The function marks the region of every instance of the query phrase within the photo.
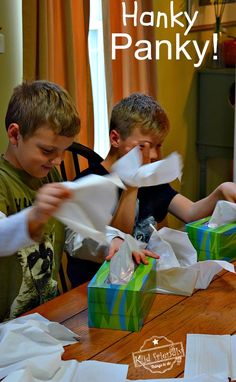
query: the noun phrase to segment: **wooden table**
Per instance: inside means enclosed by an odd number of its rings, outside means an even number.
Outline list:
[[[183,377],[185,359],[184,357],[179,365],[174,364],[170,370],[162,374],[145,369],[143,366],[135,367],[133,360],[132,353],[139,351],[145,340],[149,340],[154,336],[163,336],[174,343],[182,342],[186,352],[186,337],[187,333],[222,334],[236,334],[236,275],[228,272],[223,272],[212,281],[207,290],[199,290],[190,297],[157,294],[155,300],[144,325],[140,332],[131,332],[115,330],[88,328],[87,321],[88,316],[87,305],[87,285],[85,284],[70,291],[35,309],[28,313],[37,312],[51,320],[59,322],[77,333],[81,337],[80,342],[65,348],[63,360],[76,359],[80,361],[90,359],[108,362],[129,364],[128,379],[158,379]]]

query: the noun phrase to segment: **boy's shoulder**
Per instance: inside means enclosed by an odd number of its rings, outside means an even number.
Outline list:
[[[0,158],[0,180],[1,188],[3,184],[6,184],[10,182],[9,178],[10,179],[11,179],[15,171],[14,172],[14,168],[9,162],[4,159],[3,155],[1,155]]]

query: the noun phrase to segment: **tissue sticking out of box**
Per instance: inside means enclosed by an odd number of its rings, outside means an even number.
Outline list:
[[[229,223],[236,222],[236,204],[226,201],[220,200],[222,201],[218,201],[211,217],[208,223],[208,227],[211,228],[215,228]]]
[[[135,269],[135,265],[132,256],[132,252],[139,252],[140,248],[136,240],[130,235],[126,235],[125,240],[122,244],[119,250],[112,258],[110,264],[109,283],[114,284],[123,285],[128,283],[132,277]]]

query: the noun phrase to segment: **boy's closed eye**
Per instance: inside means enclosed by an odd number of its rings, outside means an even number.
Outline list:
[[[42,152],[43,153],[47,155],[53,154],[56,150],[53,148],[39,147]]]
[[[151,147],[151,143],[147,141],[142,141],[144,142],[140,142],[139,145],[139,146],[141,150],[145,148],[150,148]]]
[[[44,154],[49,155],[53,153],[53,150],[51,150],[41,149]]]

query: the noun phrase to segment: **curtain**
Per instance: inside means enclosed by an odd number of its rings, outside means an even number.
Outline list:
[[[92,148],[94,143],[93,120],[93,109],[92,94],[88,50],[89,8],[89,0],[23,0],[23,58],[24,80],[46,79],[59,84],[68,90],[75,102],[81,117],[81,130],[76,140],[83,144]]]
[[[113,105],[124,97],[134,92],[143,92],[157,98],[157,65],[155,60],[137,60],[134,56],[135,42],[139,40],[144,40],[155,41],[155,33],[154,28],[140,25],[136,27],[130,22],[126,23],[129,25],[124,26],[122,22],[122,3],[124,0],[102,0],[103,10],[104,40],[107,91],[108,107],[109,116]],[[111,39],[112,33],[127,33],[132,37],[133,43],[129,49],[117,51],[116,59],[112,61],[111,50]],[[153,11],[153,0],[138,0],[138,16],[144,11]],[[134,9],[134,0],[127,0],[125,1],[127,13],[133,13]]]

